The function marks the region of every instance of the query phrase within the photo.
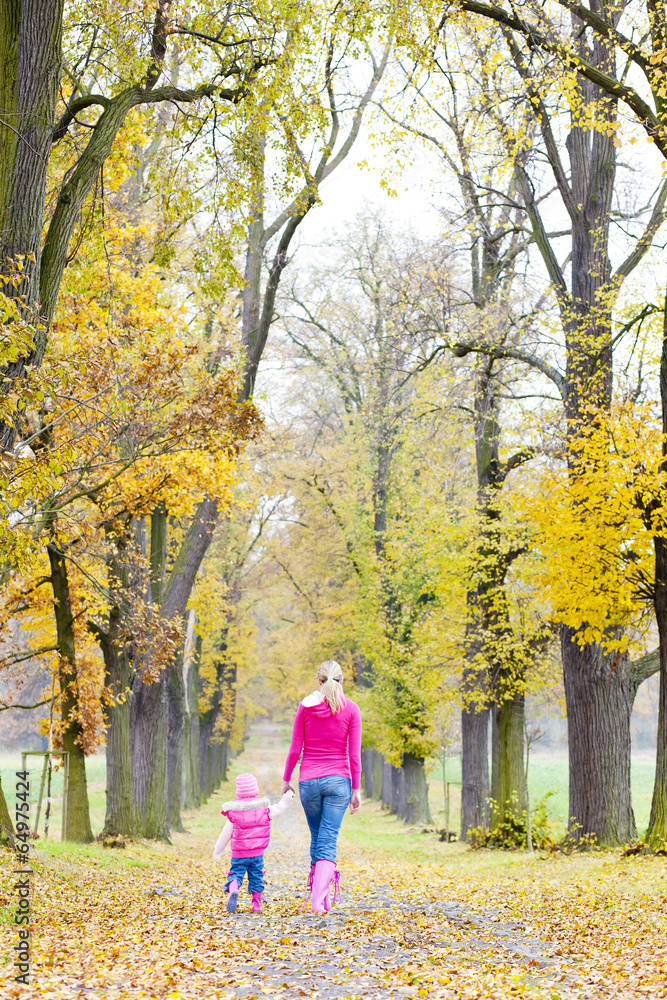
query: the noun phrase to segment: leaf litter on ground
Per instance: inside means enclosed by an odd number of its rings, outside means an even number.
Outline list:
[[[223,887],[228,863],[211,860],[218,810],[227,788],[186,819],[194,832],[174,835],[173,845],[130,843],[122,853],[100,847],[37,846],[33,853],[32,962],[29,986],[14,982],[14,859],[7,851],[1,856],[3,909],[0,996],[25,1000],[235,1000],[265,997],[304,997],[359,1000],[425,996],[440,1000],[506,1000],[517,997],[569,1000],[643,1000],[667,996],[667,864],[664,858],[629,857],[598,853],[583,857],[491,857],[490,852],[435,854],[433,862],[394,857],[353,843],[354,821],[348,822],[339,860],[344,891],[340,904],[325,918],[304,910],[308,852],[306,829],[298,804],[275,824],[267,859],[263,914],[251,914],[249,897],[243,891],[236,916],[226,913]],[[275,775],[263,743],[263,760],[241,760],[263,778],[263,787],[275,787]]]

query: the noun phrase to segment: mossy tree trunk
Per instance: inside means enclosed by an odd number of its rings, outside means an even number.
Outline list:
[[[194,638],[195,649],[188,666],[186,681],[186,719],[182,799],[182,807],[186,809],[198,809],[201,803],[199,765],[199,741],[200,737],[199,698],[199,663],[202,645],[202,638],[197,634]]]
[[[462,739],[461,763],[462,767],[461,836],[462,840],[466,840],[470,831],[479,828],[487,829],[489,825],[489,798],[490,792],[488,754],[489,706],[485,705],[480,706],[477,701],[471,701],[468,705],[464,704],[461,715]],[[467,682],[476,690],[479,683],[476,670],[470,681],[467,671],[464,671],[463,680],[464,693]]]
[[[130,750],[130,708],[132,675],[129,642],[124,630],[124,611],[128,598],[129,575],[127,557],[129,538],[127,524],[108,524],[107,529],[107,540],[111,548],[107,561],[111,604],[106,631],[94,622],[89,622],[89,629],[98,639],[105,661],[105,680],[112,697],[111,703],[106,707],[106,802],[105,821],[102,834],[106,836],[133,836],[135,831],[132,792],[132,770]]]
[[[131,667],[126,640],[119,634],[118,625],[112,611],[112,619],[109,624],[109,641],[102,644],[105,660],[107,684],[114,700],[106,709],[106,780],[107,784],[105,822],[102,834],[107,835],[133,836],[135,832],[132,789],[132,765],[130,753],[130,729]]]
[[[383,758],[383,765],[381,787],[381,799],[383,808],[391,809],[392,801],[392,765]]]
[[[183,729],[178,737],[178,744],[172,752],[172,762],[178,757],[178,765],[172,769],[174,800],[170,800],[168,779],[169,735],[169,700],[171,691],[172,707],[176,707],[181,725],[184,715],[184,685],[174,675],[181,670],[181,659],[166,665],[150,663],[150,650],[146,662],[138,665],[133,686],[131,747],[133,764],[133,791],[137,831],[147,838],[168,840],[168,803],[180,811],[180,794]],[[151,514],[151,596],[160,617],[170,622],[185,622],[187,605],[198,570],[210,544],[217,518],[217,501],[209,498],[200,504],[168,576],[164,581],[167,520],[164,508],[158,508]],[[143,683],[149,667],[151,679],[157,673],[157,681]]]
[[[371,748],[364,748],[361,755],[362,761],[362,771],[364,796],[369,799],[373,799],[375,788],[374,782],[375,774],[375,761],[376,751]]]
[[[184,759],[186,740],[186,724],[187,714],[183,651],[181,651],[176,661],[170,668],[168,686],[168,728],[167,767],[168,823],[169,829],[184,832],[180,814]]]
[[[412,824],[423,824],[433,822],[430,812],[424,759],[410,754],[404,754],[403,764],[405,795],[405,822]]]
[[[392,766],[391,771],[392,780],[391,803],[391,813],[402,819],[405,819],[406,811],[406,797],[405,774],[402,767]]]
[[[69,778],[66,799],[67,814],[64,840],[85,843],[93,840],[90,818],[79,694],[77,679],[75,634],[66,557],[57,539],[53,536],[47,547],[51,573],[50,579],[53,592],[59,662],[59,680],[61,696],[62,748],[69,756]]]
[[[504,822],[510,817],[519,823],[523,821],[523,815],[526,809],[526,792],[524,758],[525,740],[525,695],[523,690],[516,690],[511,696],[493,705],[495,742],[496,746],[492,755],[492,771],[491,798],[493,803],[491,819],[491,827]]]

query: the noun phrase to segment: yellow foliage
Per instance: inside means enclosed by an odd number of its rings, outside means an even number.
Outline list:
[[[633,638],[639,645],[648,628],[654,563],[653,536],[667,530],[666,509],[664,503],[665,474],[661,471],[662,434],[655,406],[624,401],[616,403],[609,413],[591,412],[589,426],[581,427],[569,454],[569,469],[564,463],[546,468],[536,480],[526,475],[515,501],[517,509],[535,528],[534,542],[542,556],[537,571],[553,620],[579,629],[578,642],[602,642],[608,650],[625,650]]]

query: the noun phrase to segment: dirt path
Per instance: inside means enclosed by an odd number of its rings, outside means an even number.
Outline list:
[[[427,967],[442,965],[437,996],[462,997],[457,984],[463,963],[470,971],[496,967],[503,980],[520,972],[525,981],[527,967],[545,970],[559,961],[549,956],[549,944],[523,935],[517,925],[501,921],[495,912],[471,912],[454,899],[434,899],[420,888],[409,865],[405,868],[405,892],[396,892],[396,868],[355,849],[345,839],[345,824],[355,821],[348,816],[344,823],[338,861],[342,876],[342,900],[325,918],[298,911],[300,901],[307,899],[305,885],[309,864],[307,826],[297,797],[292,807],[273,824],[271,844],[266,854],[265,912],[261,916],[250,914],[250,901],[244,886],[237,915],[224,914],[224,931],[237,939],[239,956],[249,953],[235,964],[234,998],[293,995],[328,998],[362,997],[383,998],[412,995],[433,995],[433,975],[424,976]],[[275,726],[263,725],[260,752],[244,754],[238,763],[257,776],[262,794],[269,790],[278,797],[285,749]],[[274,957],[267,960],[264,947],[260,962],[251,952],[259,937],[265,945],[271,943]],[[562,980],[557,997],[576,996]],[[537,996],[547,984],[543,972]],[[220,871],[221,879],[226,870],[227,854]],[[392,867],[393,878],[387,879],[387,867]],[[179,848],[187,847],[179,838]]]
[[[266,887],[263,914],[251,914],[248,894],[243,892],[237,914],[226,913],[223,886],[230,855],[215,863],[210,856],[221,824],[219,810],[230,789],[215,794],[202,809],[185,815],[188,832],[173,836],[173,844],[137,843],[120,852],[92,848],[45,851],[35,846],[34,919],[30,987],[16,986],[11,962],[14,943],[12,858],[4,858],[0,895],[8,908],[0,924],[0,996],[18,1000],[237,1000],[302,997],[353,1000],[424,996],[438,1000],[629,1000],[661,997],[662,938],[655,929],[660,895],[651,889],[640,909],[608,879],[598,893],[593,883],[534,877],[535,867],[471,870],[466,854],[444,861],[441,853],[430,862],[401,861],[357,847],[344,837],[360,818],[345,817],[338,860],[342,876],[342,900],[327,917],[303,909],[309,865],[307,827],[298,801],[273,824],[272,841],[266,855]],[[279,796],[285,748],[279,727],[266,723],[257,728],[234,769],[255,772],[263,795]],[[632,980],[637,992],[624,988]]]

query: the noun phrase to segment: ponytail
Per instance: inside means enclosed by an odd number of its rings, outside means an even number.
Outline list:
[[[321,683],[321,692],[329,707],[334,715],[342,710],[346,703],[342,688],[343,672],[339,664],[335,661],[331,660],[327,660],[322,663],[318,670],[318,679]]]

